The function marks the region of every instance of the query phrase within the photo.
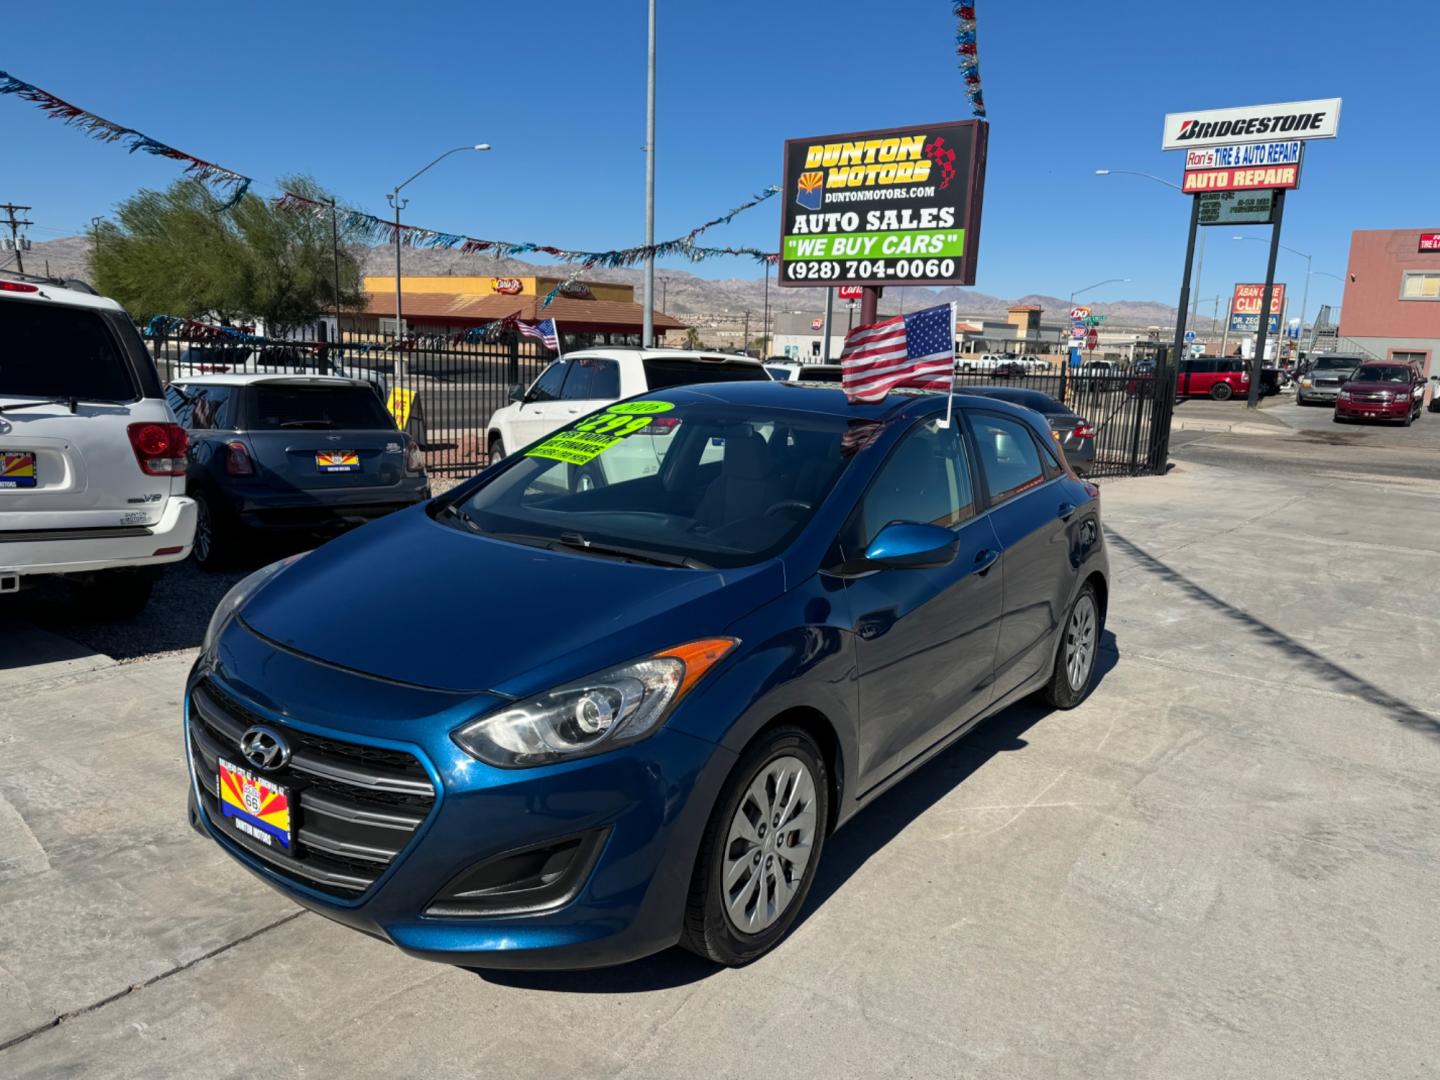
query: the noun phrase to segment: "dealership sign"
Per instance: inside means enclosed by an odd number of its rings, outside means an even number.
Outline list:
[[[1418,251],[1421,252],[1440,252],[1440,232],[1420,233]]]
[[[1258,333],[1260,315],[1265,287],[1263,283],[1244,283],[1235,286],[1231,304],[1230,327],[1231,332]],[[1282,282],[1272,285],[1270,312],[1267,322],[1269,333],[1278,333],[1280,317],[1284,310],[1285,286]]]
[[[1338,133],[1341,99],[1336,98],[1277,104],[1194,111],[1166,114],[1162,145],[1163,150],[1188,150],[1192,148],[1240,143],[1257,143],[1270,139],[1301,140],[1334,138]]]
[[[1262,191],[1250,193],[1227,192],[1199,194],[1199,212],[1198,223],[1203,226],[1229,226],[1247,224],[1269,224],[1273,222],[1274,196],[1272,191]]]
[[[988,128],[983,121],[966,121],[790,140],[785,143],[782,227],[779,282],[786,286],[972,285],[975,281]]]

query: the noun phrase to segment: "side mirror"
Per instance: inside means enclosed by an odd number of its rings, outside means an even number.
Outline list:
[[[931,524],[896,522],[883,527],[864,553],[866,568],[881,569],[917,569],[942,567],[952,562],[958,553],[959,537],[949,529]]]
[[[509,399],[513,402],[523,402],[525,399],[525,388],[523,384],[518,383],[511,386],[509,393]]]

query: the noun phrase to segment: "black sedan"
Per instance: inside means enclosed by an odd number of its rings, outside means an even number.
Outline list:
[[[1072,469],[1079,475],[1087,474],[1094,462],[1096,429],[1093,425],[1053,397],[1041,391],[1008,386],[964,386],[963,393],[990,397],[1035,411],[1045,418]]]
[[[429,485],[420,448],[398,429],[373,385],[365,380],[332,376],[229,374],[177,379],[166,391],[177,420],[191,434],[186,492],[196,500],[195,559],[206,567],[221,565],[257,534],[337,532],[428,499]]]

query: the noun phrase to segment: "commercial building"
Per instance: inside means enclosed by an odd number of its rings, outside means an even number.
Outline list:
[[[643,312],[631,285],[605,282],[565,284],[566,278],[528,275],[512,276],[404,276],[402,280],[402,312],[408,333],[450,333],[514,316],[528,323],[554,318],[560,332],[564,351],[596,344],[639,344],[643,328]],[[382,276],[364,277],[365,311],[346,327],[362,331],[393,333],[395,325],[395,278]],[[657,310],[653,318],[657,333],[687,329],[685,324]],[[543,307],[545,297],[562,285],[561,292]]]
[[[956,354],[981,353],[998,353],[1010,355],[1058,355],[1062,350],[1068,326],[1041,323],[1042,309],[1028,304],[1010,307],[1006,319],[958,312],[956,326]],[[823,318],[818,312],[783,312],[772,315],[774,339],[772,353],[802,362],[818,362],[822,356]],[[836,303],[832,316],[830,357],[835,360],[839,357],[847,330],[858,320],[857,303]],[[914,302],[912,309],[924,305]],[[882,318],[894,314],[882,312]]]
[[[1440,353],[1440,230],[1399,229],[1395,230],[1359,230],[1353,231],[1339,324],[1339,348],[1360,350],[1377,358],[1420,362],[1427,375],[1440,369],[1435,363]]]

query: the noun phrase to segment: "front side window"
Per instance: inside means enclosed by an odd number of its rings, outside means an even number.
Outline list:
[[[1039,450],[1027,425],[1020,421],[988,413],[971,413],[971,422],[987,490],[992,504],[1001,502],[1040,484],[1045,478]]]
[[[957,423],[943,429],[933,420],[921,423],[903,438],[878,472],[862,500],[846,546],[863,552],[885,526],[893,522],[914,522],[953,526],[973,516],[975,509],[969,465]]]
[[[129,365],[109,327],[96,311],[28,301],[0,302],[0,395],[71,398],[87,401],[131,402],[139,396]]]
[[[547,368],[531,387],[527,396],[527,401],[540,402],[556,400],[560,398],[568,367],[564,361],[556,361]]]

